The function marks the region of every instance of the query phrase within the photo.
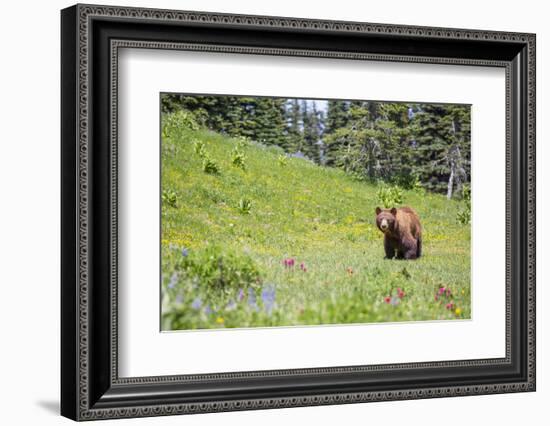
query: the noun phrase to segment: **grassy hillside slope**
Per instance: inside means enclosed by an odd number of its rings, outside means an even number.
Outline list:
[[[172,129],[164,132],[162,146],[162,329],[176,329],[349,323],[470,318],[470,226],[456,224],[457,202],[441,196],[417,191],[404,191],[403,205],[411,206],[418,212],[424,228],[423,257],[415,261],[384,260],[383,237],[375,225],[375,208],[379,204],[376,185],[354,180],[340,170],[318,166],[304,159],[285,157],[280,149],[249,142],[240,142],[239,149],[245,155],[244,170],[232,164],[233,153],[239,141],[207,131]],[[204,172],[205,155],[218,165],[219,173]]]

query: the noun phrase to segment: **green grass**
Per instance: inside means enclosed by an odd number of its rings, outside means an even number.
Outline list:
[[[164,194],[162,208],[162,330],[205,328],[275,326],[457,319],[470,318],[470,226],[457,224],[456,219],[459,203],[439,195],[415,191],[403,191],[403,205],[411,206],[419,213],[423,227],[423,256],[416,261],[384,260],[383,237],[375,225],[375,209],[379,204],[376,185],[355,180],[338,169],[320,167],[304,159],[290,158],[281,160],[283,152],[277,148],[236,140],[203,130],[193,130],[164,131],[162,146],[162,189]],[[245,165],[237,168],[233,160],[235,147],[243,154]],[[218,172],[208,172],[204,167],[205,155],[218,166]],[[441,287],[448,288],[451,293],[434,300]],[[295,259],[294,267],[284,267],[283,259]],[[197,140],[205,145],[203,150],[195,149]],[[402,298],[397,297],[398,287],[405,293]],[[387,296],[393,296],[393,303],[386,303]],[[445,306],[452,301],[452,310]]]

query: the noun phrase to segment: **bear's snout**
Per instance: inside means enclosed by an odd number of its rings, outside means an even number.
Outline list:
[[[380,224],[380,227],[382,231],[386,231],[389,227],[388,221],[385,219],[383,219]]]

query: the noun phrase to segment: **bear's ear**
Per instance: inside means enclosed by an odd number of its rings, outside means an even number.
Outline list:
[[[382,211],[380,207],[376,207],[375,211],[377,216],[378,215],[382,212],[380,211]]]
[[[392,215],[396,216],[397,210],[395,207],[393,208],[392,208],[390,212],[391,212]]]

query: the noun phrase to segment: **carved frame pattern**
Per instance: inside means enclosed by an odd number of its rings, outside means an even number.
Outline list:
[[[259,16],[253,16],[104,6],[76,5],[77,24],[77,125],[76,139],[77,217],[76,249],[77,257],[76,297],[77,347],[76,377],[77,407],[69,416],[79,420],[148,416],[347,403],[528,391],[535,390],[535,38],[533,34],[346,22]],[[253,27],[387,35],[408,35],[416,37],[458,40],[503,41],[525,45],[527,50],[527,157],[526,213],[528,239],[527,250],[527,340],[526,381],[478,385],[417,388],[370,392],[331,393],[302,396],[237,399],[195,403],[168,403],[134,407],[96,408],[90,399],[89,381],[90,377],[89,360],[90,349],[89,320],[89,220],[90,214],[89,171],[89,129],[90,95],[89,69],[90,47],[90,22],[97,18],[112,18],[145,22],[202,23]],[[511,80],[511,64],[506,61],[337,52],[185,43],[157,42],[138,40],[111,40],[111,179],[111,307],[111,358],[110,381],[114,385],[165,383],[252,377],[287,376],[396,369],[503,364],[510,362],[511,321],[510,302],[512,296],[509,282],[510,270],[510,219],[511,195],[510,168],[512,153],[510,148]],[[507,181],[506,185],[507,209],[506,358],[444,362],[293,370],[282,370],[208,375],[119,378],[117,372],[117,213],[117,132],[116,131],[118,48],[139,48],[176,49],[246,54],[291,55],[348,59],[492,66],[504,67],[506,71],[507,137]]]

